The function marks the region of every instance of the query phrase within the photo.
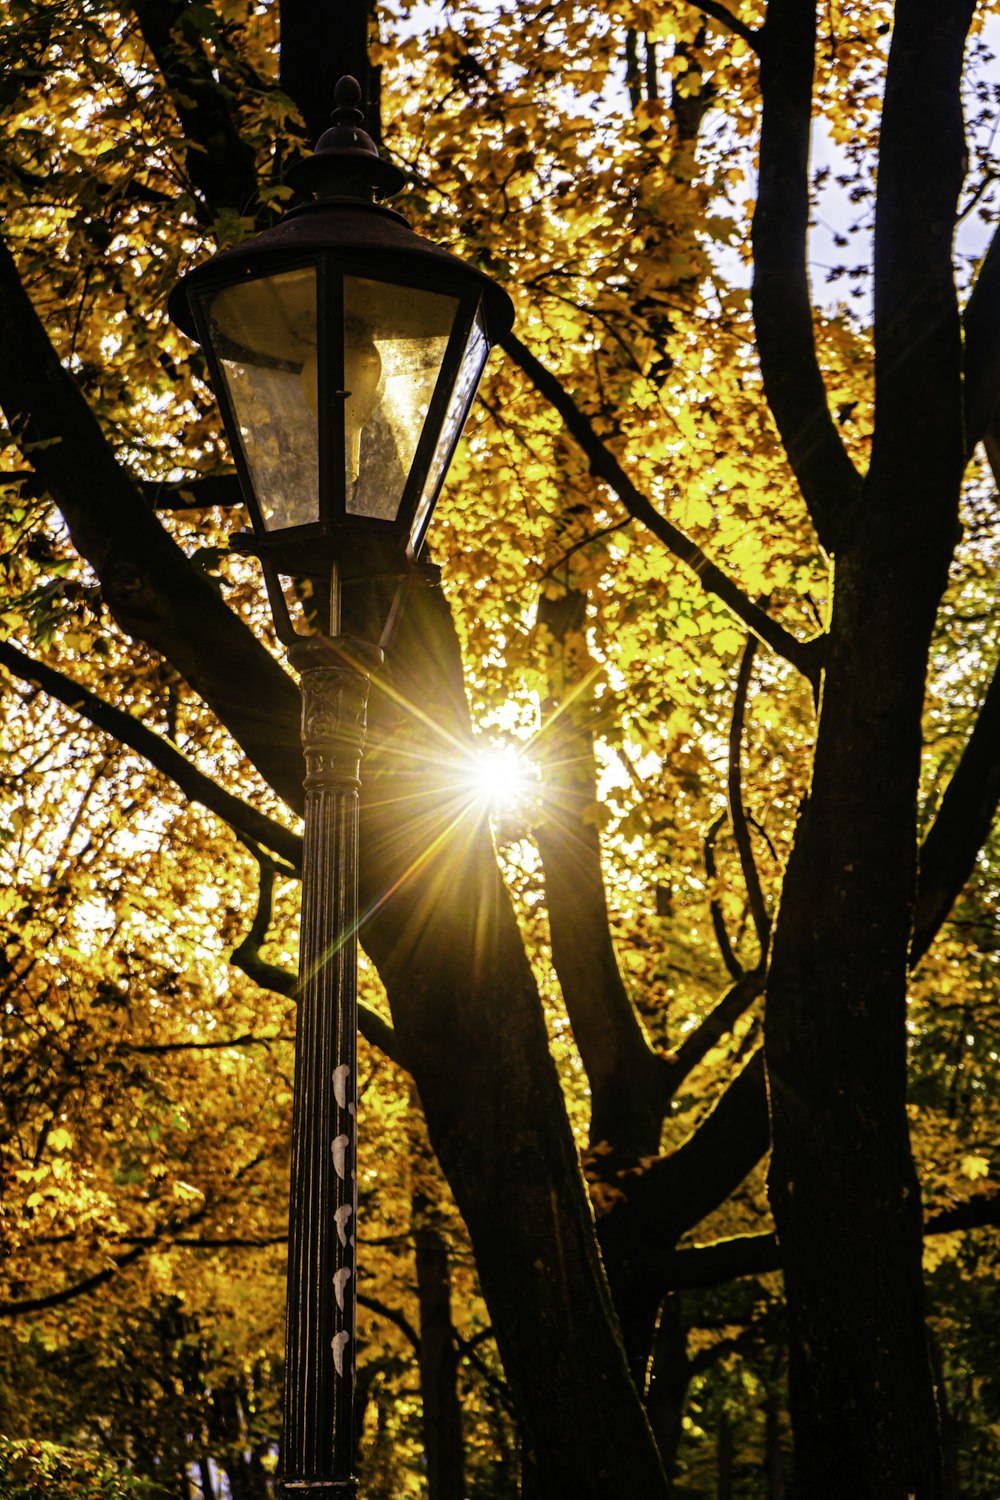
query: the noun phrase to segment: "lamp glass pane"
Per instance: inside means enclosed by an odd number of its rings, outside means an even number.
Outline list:
[[[462,431],[479,383],[490,350],[481,313],[477,311],[451,394],[432,460],[411,527],[411,548],[418,549],[450,460]]]
[[[209,336],[225,381],[237,432],[229,432],[230,441],[238,441],[251,479],[263,527],[272,531],[319,521],[318,413],[316,341],[317,313],[316,278],[313,267],[304,267],[227,287],[206,298]]]
[[[444,294],[344,276],[345,406],[345,469],[347,514],[389,521],[396,520],[458,310],[459,299]]]

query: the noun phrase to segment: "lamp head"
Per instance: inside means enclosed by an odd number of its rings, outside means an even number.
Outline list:
[[[332,569],[359,577],[412,570],[492,344],[509,331],[514,317],[510,297],[481,270],[415,233],[399,213],[377,200],[403,186],[403,173],[380,156],[361,122],[359,85],[349,76],[336,84],[334,120],[311,155],[294,164],[285,179],[309,198],[290,209],[274,227],[194,268],[176,285],[168,304],[179,327],[203,344],[254,530],[240,548],[259,554],[267,575],[329,582]]]

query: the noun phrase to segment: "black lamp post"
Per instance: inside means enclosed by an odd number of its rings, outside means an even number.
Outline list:
[[[290,1203],[285,1388],[280,1487],[282,1496],[353,1495],[356,1175],[356,960],[358,792],[370,673],[383,659],[378,634],[390,621],[365,619],[365,605],[388,579],[399,601],[406,578],[419,570],[418,553],[492,343],[510,329],[514,312],[508,296],[481,272],[414,233],[400,215],[375,200],[402,187],[402,173],[379,156],[363,125],[357,81],[344,77],[336,86],[333,126],[286,176],[290,186],[315,198],[290,210],[275,227],[193,269],[176,287],[168,303],[175,322],[204,346],[254,530],[233,542],[260,558],[277,631],[302,682],[306,803]],[[294,626],[282,578],[306,601],[303,631]]]

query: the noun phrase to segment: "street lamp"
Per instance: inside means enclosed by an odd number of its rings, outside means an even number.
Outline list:
[[[279,1494],[353,1496],[356,1171],[356,958],[358,793],[369,681],[409,577],[428,570],[417,561],[436,500],[471,404],[490,348],[513,324],[511,299],[482,272],[415,234],[399,214],[375,200],[399,190],[405,179],[363,132],[359,85],[349,76],[336,85],[333,125],[285,180],[311,199],[291,209],[274,227],[191,270],[171,293],[169,310],[180,328],[203,344],[253,528],[232,541],[260,559],[277,632],[301,678],[306,795],[290,1200],[284,1413]],[[389,619],[371,619],[371,598],[384,597],[395,595]],[[301,629],[296,627],[283,580],[288,581]]]

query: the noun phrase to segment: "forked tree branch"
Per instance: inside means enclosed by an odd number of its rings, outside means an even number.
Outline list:
[[[706,592],[719,598],[744,625],[781,657],[789,661],[814,685],[818,682],[821,665],[818,643],[800,641],[750,600],[734,582],[694,543],[662,516],[638,490],[596,432],[591,422],[580,410],[560,380],[512,333],[503,338],[501,345],[563,419],[566,428],[588,458],[593,475],[611,488],[633,518],[643,523],[675,557],[693,571]]]
[[[157,521],[132,477],[121,467],[77,384],[61,364],[25,290],[10,250],[0,240],[0,349],[17,351],[17,358],[0,359],[0,404],[13,434],[62,514],[76,549],[97,572],[105,601],[124,630],[166,657],[228,728],[266,779],[291,807],[301,807],[301,750],[298,744],[299,695],[291,679],[219,597]]]
[[[766,1152],[771,1141],[762,1049],[758,1048],[706,1117],[678,1149],[649,1163],[644,1169],[621,1180],[623,1200],[610,1211],[633,1233],[637,1247],[672,1249],[679,1237],[690,1230],[734,1191]],[[756,976],[749,975],[729,993],[733,995],[746,985],[739,998],[746,997]]]

